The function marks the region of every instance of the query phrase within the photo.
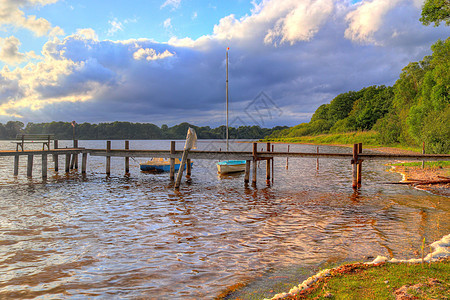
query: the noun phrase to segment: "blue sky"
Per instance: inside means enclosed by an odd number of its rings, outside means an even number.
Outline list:
[[[420,60],[430,53],[430,47],[437,39],[449,37],[449,27],[425,27],[418,21],[423,0],[214,0],[131,0],[127,1],[79,0],[0,0],[0,122],[19,120],[25,122],[70,121],[98,123],[116,121],[147,122],[172,125],[185,121],[198,125],[220,126],[225,121],[225,49],[230,46],[230,112],[234,125],[291,126],[308,121],[317,107],[332,100],[337,94],[373,85],[392,85],[408,62]]]

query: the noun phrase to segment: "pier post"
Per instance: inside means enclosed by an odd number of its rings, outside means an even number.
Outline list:
[[[252,150],[253,158],[253,171],[252,186],[256,187],[257,179],[257,143],[253,143],[253,152]]]
[[[266,162],[266,183],[270,183],[271,174],[271,170],[270,159],[267,159]],[[267,142],[266,151],[269,152],[270,152],[270,142]]]
[[[175,168],[175,158],[170,157],[170,180],[172,181],[174,180]],[[170,150],[170,154],[175,154],[175,145],[176,147],[175,141],[171,141]]]
[[[69,173],[70,169],[70,160],[71,156],[70,154],[66,154],[65,163],[65,173]]]
[[[111,162],[111,156],[107,155],[106,158],[106,175],[109,176],[110,176]],[[107,141],[107,147],[106,151],[107,153],[110,152],[111,148],[111,141]]]
[[[58,172],[59,170],[58,159],[58,155],[56,154],[53,155],[54,168],[55,172]],[[54,149],[58,149],[58,140],[54,140]]]
[[[361,186],[362,178],[362,164],[363,160],[359,159],[358,158],[357,169],[357,183],[359,187]],[[361,154],[362,152],[362,143],[359,143],[358,146],[358,154]]]
[[[14,158],[14,176],[18,176],[19,160],[19,155],[15,155]]]
[[[358,158],[359,148],[359,144],[354,144],[353,147],[353,157],[351,162],[352,164],[352,186],[355,190],[358,186],[358,168],[359,162]]]
[[[78,154],[74,154],[74,167],[77,171],[78,169]],[[78,148],[78,140],[74,140],[73,142],[74,144],[74,148]]]
[[[183,173],[184,169],[187,159],[189,151],[189,149],[185,149],[183,153],[182,159],[180,165],[179,172],[178,170],[176,181],[174,187],[177,191],[178,190],[180,186]]]
[[[244,179],[244,183],[247,185],[249,183],[250,173],[250,160],[246,160],[245,173]]]
[[[87,162],[87,152],[84,152],[82,155],[82,174],[84,175],[86,174]]]
[[[191,161],[192,160],[188,159],[186,161],[186,178],[190,178],[191,176]]]
[[[316,165],[316,169],[318,172],[319,168],[319,156],[317,156]],[[319,153],[319,146],[318,145],[316,150],[318,155]]]
[[[129,174],[129,157],[125,157],[125,174]],[[129,150],[129,141],[125,141],[125,150]]]
[[[288,169],[288,162],[289,158],[287,156],[286,158],[286,169]],[[287,153],[289,153],[290,147],[290,145],[288,145],[287,148]]]
[[[47,178],[47,161],[48,163],[47,159],[48,157],[46,153],[43,153],[42,156],[42,177],[43,179]]]
[[[272,157],[271,160],[271,166],[272,176],[271,178],[273,184],[274,178],[274,157]],[[274,152],[274,145],[272,145],[272,152]]]
[[[33,161],[33,155],[28,155],[27,168],[27,177],[32,177]]]

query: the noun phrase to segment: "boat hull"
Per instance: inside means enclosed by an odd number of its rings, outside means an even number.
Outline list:
[[[170,170],[170,164],[169,162],[165,163],[158,162],[156,163],[152,163],[150,160],[149,162],[140,164],[140,170],[143,171],[149,172],[153,171],[154,172],[169,172]],[[180,168],[180,163],[175,163],[174,168],[175,166],[175,171],[178,171]],[[191,166],[192,168],[193,164],[191,161]],[[186,164],[184,167],[184,171],[186,168]]]
[[[224,161],[217,163],[217,167],[219,175],[220,174],[226,174],[230,173],[245,172],[246,162],[245,160],[227,160],[229,161]]]

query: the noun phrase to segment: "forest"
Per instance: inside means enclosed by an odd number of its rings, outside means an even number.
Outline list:
[[[449,96],[450,84],[450,37],[444,41],[439,40],[431,47],[432,55],[424,57],[422,61],[409,63],[402,71],[398,79],[392,87],[380,86],[373,86],[364,88],[359,91],[352,91],[338,95],[330,103],[319,106],[313,115],[309,123],[303,123],[288,129],[277,131],[270,135],[269,140],[333,133],[374,130],[377,135],[377,139],[380,144],[389,145],[419,146],[425,143],[426,153],[450,153],[450,100]]]
[[[108,139],[185,139],[188,128],[190,127],[194,128],[199,139],[225,139],[226,131],[226,127],[222,126],[215,128],[211,128],[208,126],[200,127],[187,123],[183,123],[170,127],[166,125],[159,126],[149,123],[141,123],[119,122],[92,124],[88,123],[76,124],[74,128],[70,122],[29,123],[25,126],[24,122],[16,121],[9,121],[5,124],[0,123],[0,139],[15,139],[16,135],[21,133],[30,134],[54,134],[56,139],[65,140],[74,139],[85,140]],[[276,131],[288,128],[287,126],[278,126],[271,129],[265,128],[258,126],[240,126],[236,128],[232,127],[229,128],[229,137],[232,139],[260,139]]]

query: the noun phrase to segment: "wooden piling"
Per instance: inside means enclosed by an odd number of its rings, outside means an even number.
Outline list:
[[[272,176],[271,178],[273,184],[274,178],[274,159],[272,156],[271,161],[271,166]],[[274,145],[272,145],[272,152],[274,152]]]
[[[175,170],[175,158],[170,158],[170,180],[172,181],[174,180]],[[175,154],[175,148],[176,146],[175,141],[171,141],[170,152],[170,154]]]
[[[267,159],[266,162],[266,182],[268,183],[270,182],[271,174],[271,170],[270,159]],[[270,142],[267,142],[266,149],[267,152],[270,152]]]
[[[33,161],[33,155],[28,155],[27,168],[27,177],[32,177]]]
[[[185,166],[187,159],[189,151],[188,149],[185,149],[183,153],[182,159],[180,165],[179,172],[178,170],[176,181],[174,187],[177,191],[179,188],[181,183],[182,175],[184,171]]]
[[[71,156],[70,154],[66,154],[65,163],[65,173],[69,173],[70,169],[70,161]]]
[[[125,157],[125,174],[129,174],[129,157],[127,157],[129,156]],[[125,141],[125,150],[129,150],[129,141]]]
[[[186,161],[186,178],[190,178],[191,176],[191,161],[192,160],[188,159]]]
[[[55,172],[58,172],[59,170],[59,163],[58,159],[59,159],[57,154],[54,154],[53,156],[54,168]],[[54,140],[54,149],[58,149],[58,140]]]
[[[317,156],[316,165],[316,169],[318,172],[319,168],[319,156]],[[319,149],[318,145],[316,150],[317,154],[319,154]]]
[[[361,186],[362,178],[362,164],[363,160],[362,159],[358,159],[357,168],[357,183],[359,188]],[[361,154],[362,152],[362,143],[359,143],[358,146],[358,154]]]
[[[286,169],[288,169],[288,162],[289,158],[287,156],[286,158]],[[289,153],[290,147],[290,145],[288,145],[287,148],[287,153]]]
[[[111,156],[107,155],[106,158],[106,175],[109,176],[110,176],[111,170]],[[106,148],[107,153],[110,152],[111,148],[111,141],[107,141],[107,150]]]
[[[74,169],[78,170],[78,154],[74,154],[73,156],[74,158]],[[78,148],[78,140],[74,140],[73,142],[74,144],[74,148]]]
[[[357,188],[357,170],[358,152],[358,144],[354,144],[353,147],[353,155],[351,163],[352,163],[352,186],[353,188]]]
[[[42,177],[43,179],[47,178],[47,158],[48,158],[46,153],[43,153],[42,156]]]
[[[87,152],[84,152],[82,155],[82,174],[84,175],[86,174],[87,164]]]
[[[254,186],[255,188],[257,181],[257,143],[253,143],[253,148],[252,152],[253,158],[253,171],[252,186]]]
[[[250,173],[250,162],[251,162],[250,160],[246,160],[245,174],[244,179],[244,183],[247,184],[249,183]]]
[[[19,155],[15,155],[14,158],[14,176],[18,176],[19,162]]]

